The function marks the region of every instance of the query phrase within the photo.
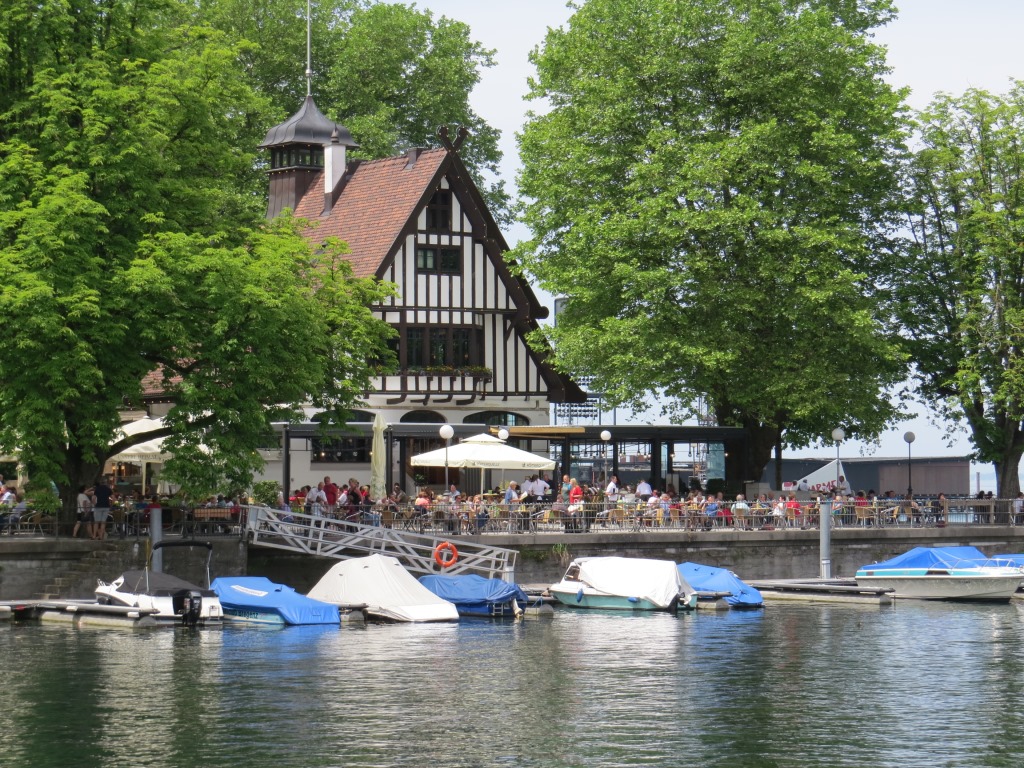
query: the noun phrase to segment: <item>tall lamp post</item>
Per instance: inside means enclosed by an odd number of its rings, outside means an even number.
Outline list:
[[[836,486],[832,504],[829,504],[827,514],[823,508],[820,513],[819,527],[820,535],[819,539],[820,559],[820,578],[825,579],[831,579],[830,537],[833,511],[839,492],[840,478],[840,446],[845,437],[845,432],[840,426],[832,430],[832,438],[836,444]]]
[[[907,492],[908,502],[912,495],[912,477],[911,472],[912,454],[911,456],[912,444],[916,438],[915,432],[909,431],[904,434],[903,438],[906,442],[908,446],[908,483]]]
[[[450,489],[449,478],[448,449],[452,438],[454,434],[454,430],[451,425],[446,423],[440,427],[439,432],[440,437],[445,441],[445,482],[444,493],[447,494]]]
[[[602,453],[603,457],[603,464],[604,482],[606,489],[609,482],[608,469],[608,446],[612,436],[609,430],[604,430],[600,433],[600,437],[604,444]]]
[[[504,442],[507,441],[510,435],[509,431],[505,428],[499,429],[497,434],[498,438]],[[504,466],[501,471],[501,481],[500,486],[503,490],[505,487],[504,475],[505,471]],[[493,480],[492,479],[489,475],[489,480]],[[486,488],[482,489],[486,491]],[[482,477],[482,471],[481,474]]]

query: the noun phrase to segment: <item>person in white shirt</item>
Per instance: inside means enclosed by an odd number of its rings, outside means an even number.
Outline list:
[[[604,507],[597,515],[597,519],[605,526],[610,515],[610,511],[616,507],[619,499],[618,476],[612,475],[606,487],[604,496],[606,501]]]
[[[323,489],[323,482],[321,481],[316,488],[312,488],[307,492],[306,501],[309,510],[309,514],[315,517],[322,516],[327,499],[326,495]]]
[[[735,502],[732,507],[734,526],[737,528],[747,528],[750,522],[750,508],[745,499],[745,494],[738,494]]]
[[[535,496],[535,476],[525,478],[520,490],[521,497],[531,498]]]
[[[636,495],[638,499],[645,502],[648,501],[653,492],[652,485],[645,479],[639,482],[636,488]]]

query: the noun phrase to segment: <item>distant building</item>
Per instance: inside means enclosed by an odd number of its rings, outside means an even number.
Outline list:
[[[874,490],[881,495],[890,490],[899,495],[905,494],[910,482],[915,495],[932,496],[941,492],[949,496],[967,496],[971,494],[970,457],[913,458],[909,465],[907,458],[841,457],[841,462],[846,473],[846,477],[854,492]],[[782,459],[782,477],[784,482],[795,482],[823,466],[835,460],[835,455],[827,458]],[[762,483],[775,484],[775,460],[770,460],[761,479]]]

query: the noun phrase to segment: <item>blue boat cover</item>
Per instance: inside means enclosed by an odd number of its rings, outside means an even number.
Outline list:
[[[478,615],[487,611],[481,609],[485,606],[501,605],[515,600],[525,607],[529,602],[529,598],[518,585],[497,579],[488,579],[475,574],[453,575],[423,575],[419,579],[421,584],[439,597],[455,604],[461,614]]]
[[[896,557],[886,561],[863,566],[858,573],[866,569],[874,571],[885,569],[971,568],[989,564],[989,557],[976,548],[968,546],[954,546],[950,547],[916,547]]]
[[[724,598],[728,604],[737,607],[758,607],[764,604],[761,593],[756,589],[746,584],[733,573],[726,569],[688,562],[678,564],[678,568],[685,581],[697,592],[730,592],[731,594]]]
[[[339,607],[300,594],[288,586],[275,583],[264,577],[249,577],[233,576],[216,578],[211,586],[218,596],[225,609],[279,614],[286,624],[298,625],[319,624],[340,624]]]

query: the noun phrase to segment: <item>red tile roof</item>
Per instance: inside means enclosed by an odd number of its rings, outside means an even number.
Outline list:
[[[308,220],[316,225],[307,235],[319,243],[333,235],[348,243],[352,253],[348,258],[357,277],[374,275],[388,255],[419,204],[436,184],[434,179],[447,155],[445,148],[421,151],[410,169],[408,157],[402,156],[361,163],[346,182],[338,199],[327,216],[321,216],[324,207],[323,174],[317,176],[296,208],[295,215]]]

